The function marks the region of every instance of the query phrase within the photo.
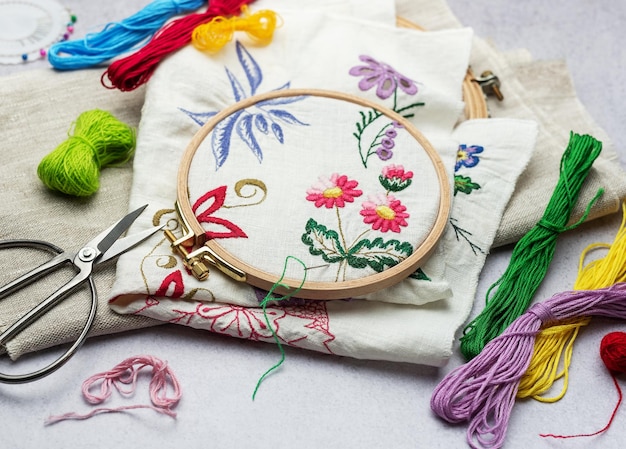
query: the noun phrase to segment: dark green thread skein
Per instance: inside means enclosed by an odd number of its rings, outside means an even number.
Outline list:
[[[567,225],[583,184],[595,160],[601,152],[602,144],[591,136],[571,133],[569,143],[561,159],[560,177],[540,221],[518,241],[513,250],[509,265],[500,279],[488,289],[485,309],[465,327],[460,343],[460,349],[466,360],[470,360],[480,353],[486,344],[501,334],[512,322],[526,311],[531,302],[536,291],[546,274],[554,255],[558,234],[574,228],[585,220],[593,204],[603,193],[604,189],[599,189],[595,196],[588,205],[583,217],[572,226]]]
[[[73,125],[73,131],[68,132],[68,139],[63,142],[54,150],[43,158],[37,169],[38,176],[45,185],[51,189],[70,195],[81,197],[90,196],[98,190],[99,184],[100,169],[110,165],[119,164],[128,161],[134,152],[136,141],[135,129],[120,121],[107,111],[95,109],[81,113]]]

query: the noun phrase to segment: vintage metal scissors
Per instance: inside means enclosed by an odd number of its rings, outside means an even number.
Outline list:
[[[149,229],[120,239],[121,236],[144,210],[147,205],[130,213],[112,225],[75,252],[65,251],[48,242],[36,240],[8,240],[0,241],[0,249],[19,247],[28,247],[46,250],[56,254],[55,257],[0,288],[0,299],[8,296],[65,265],[72,265],[77,274],[69,281],[32,309],[0,334],[0,346],[5,344],[87,281],[91,292],[91,307],[83,329],[78,338],[63,355],[45,367],[31,373],[14,375],[0,373],[0,383],[24,383],[39,379],[57,370],[77,351],[85,340],[96,316],[97,304],[97,293],[92,277],[94,267],[123,253],[160,230],[162,226]]]

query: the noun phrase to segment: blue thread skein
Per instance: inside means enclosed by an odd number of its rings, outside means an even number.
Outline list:
[[[139,47],[160,29],[168,19],[185,11],[195,10],[206,4],[207,0],[155,0],[141,10],[120,22],[112,22],[106,25],[100,32],[87,34],[84,39],[61,41],[51,46],[48,52],[48,60],[53,67],[60,70],[71,70],[87,68],[96,65]]]

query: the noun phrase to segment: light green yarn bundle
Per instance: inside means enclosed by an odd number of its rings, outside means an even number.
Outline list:
[[[107,111],[95,109],[81,113],[70,130],[68,139],[63,142],[54,150],[43,158],[37,169],[37,173],[42,182],[49,188],[69,195],[81,197],[90,196],[98,190],[100,182],[99,178],[101,168],[111,165],[124,163],[130,159],[134,152],[136,141],[135,129],[120,121]]]

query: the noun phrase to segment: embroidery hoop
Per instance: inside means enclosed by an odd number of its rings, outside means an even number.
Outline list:
[[[314,89],[287,89],[272,91],[246,98],[224,109],[204,124],[191,140],[182,156],[177,179],[177,197],[176,208],[184,235],[177,239],[170,230],[165,232],[172,245],[172,248],[182,256],[186,264],[197,278],[203,280],[203,270],[208,270],[206,264],[210,264],[237,281],[242,281],[264,290],[272,290],[281,295],[299,287],[297,296],[301,298],[322,300],[341,299],[364,295],[391,286],[411,275],[430,254],[443,233],[447,222],[451,205],[451,190],[446,169],[437,152],[427,139],[407,120],[399,114],[376,103],[360,97],[339,92]],[[280,276],[265,271],[249,264],[227,251],[214,240],[206,240],[205,230],[195,217],[190,200],[188,182],[193,158],[203,141],[222,120],[239,111],[263,101],[284,97],[295,97],[298,96],[312,96],[344,101],[363,107],[371,108],[400,124],[424,150],[433,167],[437,179],[439,198],[436,216],[428,233],[420,245],[403,261],[383,271],[362,278],[335,282],[306,281],[303,285],[302,279],[285,278],[281,280],[279,288],[275,286]],[[191,252],[187,249],[190,245],[196,249]]]
[[[468,70],[462,84],[462,93],[465,104],[465,115],[467,119],[475,119],[488,118],[489,114],[486,102],[485,96],[479,83],[478,84],[470,67]],[[396,25],[402,28],[409,28],[422,31],[427,31],[420,26],[400,16],[396,16]]]

